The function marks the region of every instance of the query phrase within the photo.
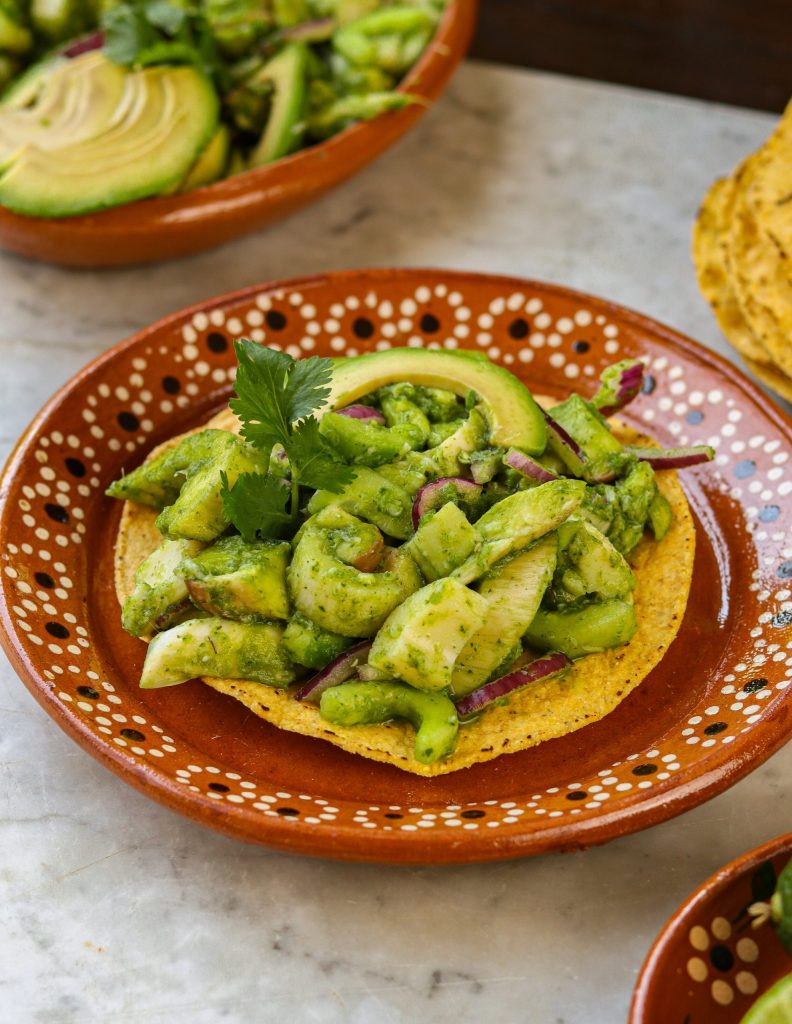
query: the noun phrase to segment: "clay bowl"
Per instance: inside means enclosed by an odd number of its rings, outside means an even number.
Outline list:
[[[164,320],[117,345],[68,383],[36,417],[13,452],[0,485],[0,638],[17,672],[46,711],[82,746],[132,785],[187,816],[235,836],[289,850],[360,860],[399,862],[463,862],[585,847],[658,823],[723,791],[779,748],[790,736],[792,525],[791,425],[737,369],[668,328],[603,300],[536,282],[445,271],[383,270],[338,274],[263,286],[208,301]],[[322,742],[278,730],[250,714],[241,704],[196,682],[160,691],[138,690],[144,645],[122,631],[112,580],[112,551],[121,505],[102,496],[106,485],[163,439],[204,421],[227,401],[235,361],[229,340],[243,334],[295,354],[355,354],[395,344],[480,348],[539,392],[562,396],[572,387],[591,394],[601,368],[622,357],[642,356],[647,362],[647,385],[625,417],[671,446],[707,442],[717,447],[717,461],[681,476],[699,526],[693,590],[679,636],[656,669],[607,718],[558,740],[430,781],[354,756]]]
[[[478,0],[451,0],[435,37],[400,87],[425,101],[352,127],[329,140],[265,167],[245,172],[187,194],[139,201],[96,214],[58,219],[43,219],[18,215],[0,206],[0,246],[30,258],[66,266],[105,267],[158,262],[208,249],[260,228],[299,209],[359,171],[407,132],[441,94],[467,50],[475,25]]]
[[[674,914],[656,940],[639,975],[628,1024],[738,1024],[753,1003],[779,979],[792,971],[792,960],[768,923],[754,929],[748,907],[756,901],[767,901],[772,894],[777,876],[792,856],[792,833],[775,839],[733,861],[704,882]]]

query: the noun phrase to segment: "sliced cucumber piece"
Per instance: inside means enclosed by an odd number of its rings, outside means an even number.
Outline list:
[[[574,659],[593,653],[620,646],[632,639],[637,627],[634,609],[631,602],[617,599],[611,601],[586,605],[579,609],[553,611],[539,610],[525,635],[527,645],[542,651],[559,651]]]

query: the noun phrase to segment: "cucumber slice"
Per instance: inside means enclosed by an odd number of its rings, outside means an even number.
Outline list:
[[[560,611],[539,611],[527,631],[524,639],[529,646],[541,651],[559,651],[573,659],[625,644],[634,636],[637,626],[632,602],[617,600],[591,604],[579,609]]]

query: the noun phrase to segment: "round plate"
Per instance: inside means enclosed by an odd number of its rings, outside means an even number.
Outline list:
[[[451,0],[433,40],[398,88],[417,96],[421,102],[354,126],[326,141],[260,168],[253,169],[181,195],[152,198],[87,215],[55,219],[22,216],[0,206],[0,246],[25,256],[61,265],[90,267],[127,265],[156,262],[208,249],[260,228],[299,209],[360,170],[406,133],[441,94],[467,50],[476,22],[478,0]]]
[[[250,289],[182,311],[121,343],[77,375],[36,417],[9,460],[2,483],[0,637],[16,669],[40,703],[77,741],[123,778],[173,809],[236,836],[291,850],[362,860],[435,862],[472,861],[584,847],[654,824],[701,802],[737,781],[784,743],[792,727],[787,689],[792,679],[791,424],[737,369],[669,329],[608,302],[536,282],[445,271],[383,270],[330,275]],[[351,355],[395,345],[481,348],[541,393],[593,392],[600,369],[619,358],[639,356],[647,360],[646,388],[624,418],[672,446],[705,442],[717,448],[717,462],[681,474],[699,526],[693,589],[681,631],[658,668],[606,719],[560,739],[432,780],[348,754],[328,744],[276,729],[199,682],[145,693],[137,687],[145,646],[123,632],[113,586],[112,551],[121,505],[102,496],[106,484],[141,461],[155,443],[204,421],[227,401],[235,362],[230,340],[241,334],[294,354]]]
[[[792,856],[792,833],[775,839],[737,859],[709,878],[676,912],[656,940],[641,971],[632,1004],[629,1024],[738,1024],[753,1003],[779,979],[792,971],[792,961],[769,923],[753,929],[748,907],[755,902],[768,900],[774,891],[776,878]]]

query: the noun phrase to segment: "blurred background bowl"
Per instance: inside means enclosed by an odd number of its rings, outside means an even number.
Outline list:
[[[0,207],[0,247],[40,261],[75,267],[112,267],[157,262],[203,251],[258,229],[306,205],[368,164],[410,129],[431,104],[438,99],[467,51],[475,25],[479,0],[451,0],[435,36],[420,59],[398,87],[424,101],[356,125],[322,143],[260,168],[253,169],[185,194],[138,201],[94,214],[58,219],[28,217]]]

